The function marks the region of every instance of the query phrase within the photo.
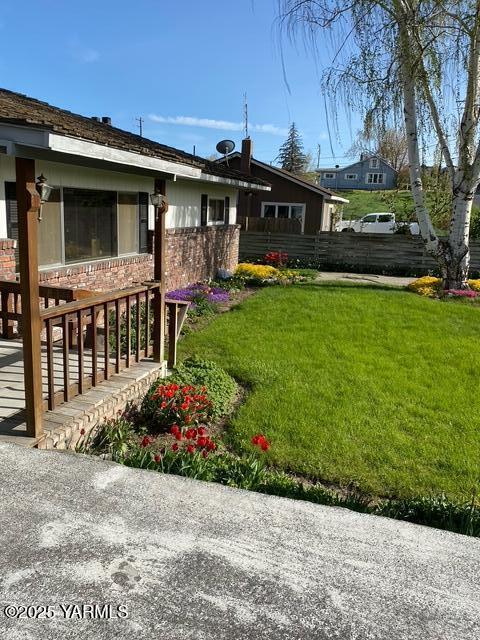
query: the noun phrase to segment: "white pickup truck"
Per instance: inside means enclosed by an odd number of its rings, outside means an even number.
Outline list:
[[[390,212],[382,212],[378,213],[371,213],[366,215],[359,219],[339,222],[336,228],[337,231],[347,232],[376,233],[392,234],[398,232],[402,232],[406,231],[414,235],[419,234],[419,226],[417,222],[407,223],[409,222],[396,222],[395,214]]]

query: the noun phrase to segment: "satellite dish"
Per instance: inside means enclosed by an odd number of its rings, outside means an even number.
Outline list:
[[[226,139],[219,142],[216,146],[216,148],[217,152],[225,156],[233,151],[235,147],[235,143],[231,140]]]

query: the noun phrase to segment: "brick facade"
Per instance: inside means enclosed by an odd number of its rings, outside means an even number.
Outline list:
[[[233,271],[237,265],[239,248],[239,226],[235,225],[172,229],[167,231],[167,289],[172,290],[199,281],[214,277],[219,268]]]
[[[0,239],[0,279],[11,281],[16,280],[16,268],[15,253],[16,241],[9,239]]]
[[[167,230],[167,289],[170,290],[215,276],[219,268],[233,270],[238,262],[239,239],[239,227],[235,225],[198,227]],[[97,291],[109,291],[122,288],[151,279],[153,275],[153,260],[151,254],[144,254],[129,257],[115,258],[88,263],[45,270],[40,271],[40,284],[90,289]],[[15,242],[11,240],[0,240],[0,279],[15,280]]]

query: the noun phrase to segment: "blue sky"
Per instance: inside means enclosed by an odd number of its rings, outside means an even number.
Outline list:
[[[197,154],[207,156],[215,152],[215,145],[221,138],[232,138],[239,147],[242,136],[243,94],[248,96],[250,129],[256,158],[268,162],[274,161],[291,120],[297,123],[303,137],[305,148],[316,156],[317,144],[321,145],[321,166],[348,163],[344,156],[359,125],[356,116],[351,123],[342,113],[339,117],[341,140],[333,139],[334,159],[331,150],[319,81],[319,67],[328,61],[328,52],[317,62],[298,45],[283,41],[288,88],[283,76],[278,33],[275,24],[277,0],[137,0],[133,2],[105,0],[70,2],[63,0],[1,0],[0,29],[0,85],[85,115],[110,115],[115,126],[138,132],[135,117],[144,117],[144,136],[191,152],[195,144]]]

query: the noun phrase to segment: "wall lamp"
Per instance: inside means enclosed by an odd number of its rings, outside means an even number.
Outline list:
[[[52,186],[48,185],[45,177],[42,173],[37,179],[36,185],[36,189],[40,197],[40,205],[38,213],[38,221],[42,221],[42,205],[48,201],[52,191]]]

